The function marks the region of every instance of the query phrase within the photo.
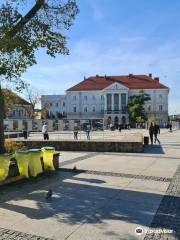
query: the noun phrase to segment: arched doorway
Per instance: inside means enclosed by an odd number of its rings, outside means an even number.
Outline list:
[[[121,121],[124,126],[126,123],[126,117],[124,116],[123,115]]]
[[[119,124],[119,120],[118,116],[115,116],[114,121],[114,125],[117,130]]]

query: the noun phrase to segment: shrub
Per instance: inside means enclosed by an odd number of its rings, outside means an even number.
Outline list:
[[[20,150],[27,150],[27,147],[21,142],[12,141],[8,140],[9,141],[5,141],[5,148],[8,153],[13,153]]]

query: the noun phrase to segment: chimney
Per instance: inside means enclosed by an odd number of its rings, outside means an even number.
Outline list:
[[[84,80],[86,80],[86,77],[84,75]]]
[[[105,80],[107,77],[105,73],[105,75]]]
[[[96,75],[96,77],[99,77],[99,75]]]
[[[134,75],[131,73],[130,72],[129,77],[132,77]]]
[[[152,78],[152,73],[149,73],[149,77]]]
[[[159,77],[155,77],[154,80],[158,82],[159,82]]]

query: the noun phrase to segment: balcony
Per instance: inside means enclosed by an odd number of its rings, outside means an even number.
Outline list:
[[[128,114],[127,109],[122,109],[124,110],[104,110],[103,113],[106,114]]]

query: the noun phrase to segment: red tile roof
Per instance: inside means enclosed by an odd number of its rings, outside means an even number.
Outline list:
[[[96,90],[102,90],[107,87],[116,82],[121,84],[129,88],[130,89],[168,89],[168,87],[162,84],[158,81],[153,79],[153,78],[146,75],[133,75],[131,74],[127,76],[98,76],[98,75],[90,77],[81,82],[67,90],[67,91],[71,91]]]

